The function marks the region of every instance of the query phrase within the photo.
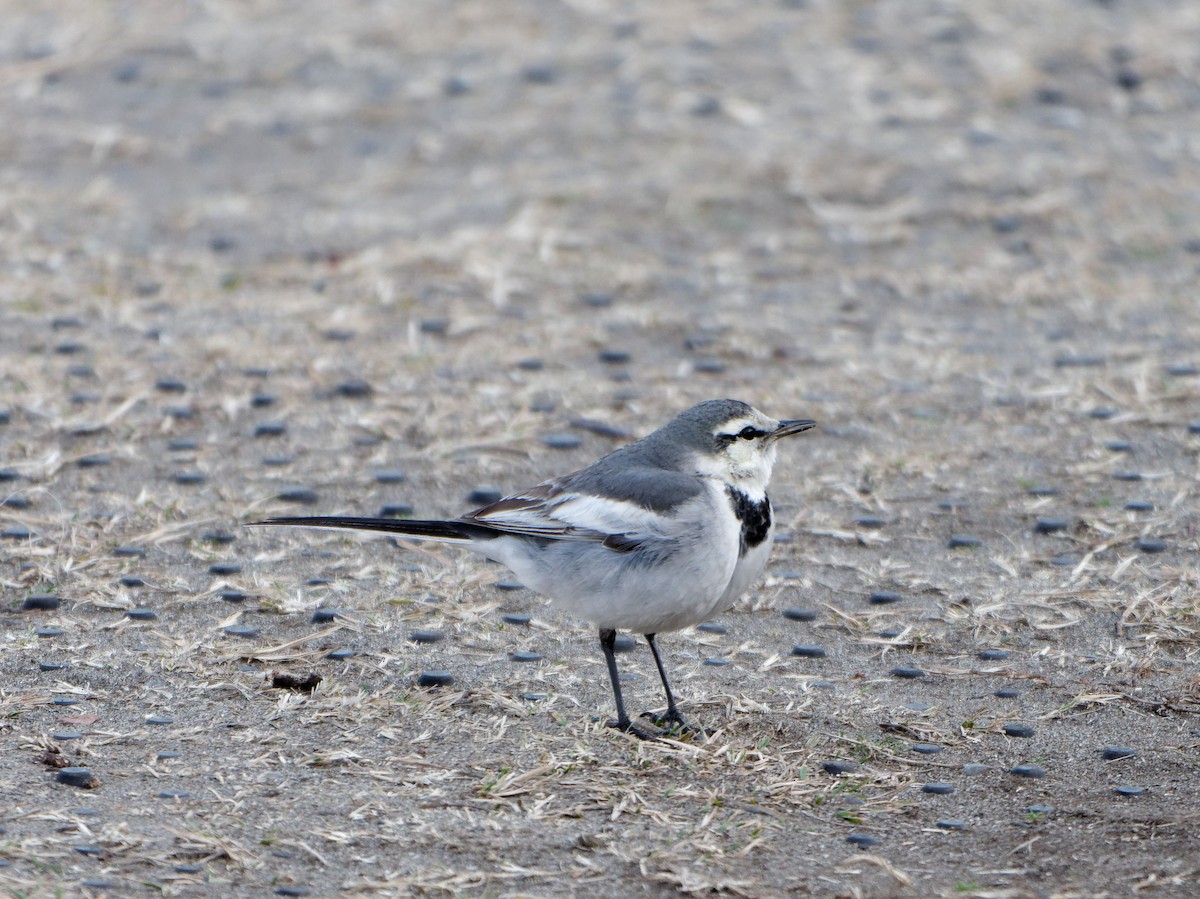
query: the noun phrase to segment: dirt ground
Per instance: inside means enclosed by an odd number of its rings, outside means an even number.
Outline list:
[[[787,2],[353,2],[7,3],[0,7],[0,887],[10,896],[561,896],[1194,896],[1200,893],[1200,515],[1200,6],[1192,0],[791,0]],[[709,738],[642,743],[603,727],[612,702],[595,634],[489,564],[454,550],[331,533],[242,528],[270,513],[458,515],[478,489],[515,490],[582,465],[698,400],[725,396],[821,425],[783,448],[772,491],[782,531],[764,582],[713,627],[661,638],[685,713],[714,730]],[[652,659],[643,645],[619,657],[633,709],[663,707]],[[82,788],[58,781],[62,766],[89,768]],[[22,610],[35,594],[58,596],[57,608]],[[428,671],[448,672],[449,686],[418,687]]]

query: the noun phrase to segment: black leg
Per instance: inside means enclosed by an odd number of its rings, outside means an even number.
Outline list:
[[[609,721],[608,725],[630,734],[640,739],[649,740],[655,738],[634,725],[629,718],[623,702],[615,657],[614,648],[616,633],[615,629],[600,629],[599,636],[613,690],[618,718],[614,721]]]
[[[656,644],[656,636],[653,632],[644,635],[649,645],[664,688],[667,701],[667,709],[665,714],[660,716],[647,712],[642,716],[650,719],[660,726],[669,726],[683,733],[694,733],[707,734],[708,730],[694,727],[686,722],[678,709]]]

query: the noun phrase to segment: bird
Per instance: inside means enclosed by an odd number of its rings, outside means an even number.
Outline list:
[[[658,739],[628,717],[614,654],[618,629],[645,635],[668,702],[665,713],[639,716],[673,733],[695,733],[679,710],[659,652],[656,635],[696,625],[731,607],[762,575],[773,542],[775,523],[767,491],[780,439],[812,429],[817,423],[809,419],[778,420],[737,399],[713,399],[691,406],[648,435],[620,447],[578,471],[556,477],[450,520],[411,520],[331,516],[270,518],[247,524],[374,531],[462,546],[508,567],[521,582],[571,615],[596,625],[618,716],[606,724],[642,740]]]

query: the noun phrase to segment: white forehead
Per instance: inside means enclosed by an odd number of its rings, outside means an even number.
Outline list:
[[[718,425],[713,431],[714,435],[735,434],[748,426],[765,431],[771,431],[778,427],[779,422],[762,413],[758,410],[752,408],[749,413],[737,416]]]

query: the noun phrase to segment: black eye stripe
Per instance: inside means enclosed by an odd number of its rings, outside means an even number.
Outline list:
[[[766,432],[748,425],[739,432],[737,436],[743,439],[749,440],[758,437],[764,436]]]

